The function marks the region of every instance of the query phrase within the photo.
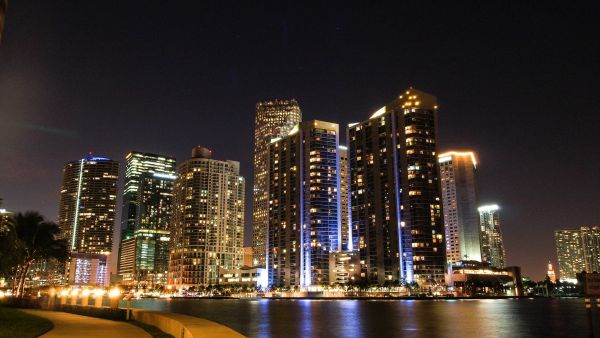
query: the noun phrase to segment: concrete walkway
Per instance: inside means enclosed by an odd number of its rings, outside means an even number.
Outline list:
[[[23,309],[24,312],[48,319],[53,322],[54,328],[47,333],[41,336],[45,338],[65,338],[69,337],[104,338],[117,338],[121,337],[144,338],[151,337],[146,331],[136,326],[123,322],[109,320],[60,312],[37,310],[27,309]]]

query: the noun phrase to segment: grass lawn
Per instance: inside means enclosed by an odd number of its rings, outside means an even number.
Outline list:
[[[5,307],[0,306],[0,338],[23,338],[38,337],[53,328],[52,322],[44,318],[42,318],[19,311],[18,309]]]

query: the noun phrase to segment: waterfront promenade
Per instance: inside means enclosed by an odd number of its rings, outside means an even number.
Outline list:
[[[47,338],[62,338],[79,337],[84,336],[90,338],[104,338],[108,337],[113,338],[127,337],[136,338],[150,338],[151,336],[144,330],[128,323],[96,318],[61,312],[28,309],[24,309],[20,311],[51,320],[55,327],[41,337]]]

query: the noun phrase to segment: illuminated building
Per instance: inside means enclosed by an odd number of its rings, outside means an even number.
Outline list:
[[[61,237],[68,240],[68,248],[73,253],[98,254],[109,255],[112,250],[117,194],[117,185],[119,166],[119,162],[100,157],[89,156],[78,161],[70,162],[64,167],[59,209],[58,224],[61,230]]]
[[[453,264],[451,278],[458,296],[490,295],[491,296],[523,296],[523,287],[520,267],[504,267],[500,268],[492,266],[487,262],[471,261],[460,261]]]
[[[329,283],[329,253],[341,250],[340,234],[339,157],[338,153],[339,139],[339,125],[332,123],[314,120],[301,123],[285,137],[274,139],[269,148],[269,209],[267,265],[270,286],[298,286],[302,287]]]
[[[244,193],[245,181],[239,174],[239,162],[214,160],[211,151],[198,145],[192,152],[192,158],[178,165],[174,191],[174,201],[173,222],[171,226],[171,246],[169,268],[169,284],[178,289],[218,284],[219,268],[232,269],[240,267],[243,261]]]
[[[366,121],[349,125],[349,150],[351,182],[351,222],[358,231],[356,249],[360,251],[361,269],[361,278],[381,285],[386,282],[418,282],[421,286],[445,283],[446,260],[438,164],[436,153],[437,143],[436,133],[437,105],[435,96],[411,88],[387,105],[378,110]]]
[[[554,232],[558,262],[559,276],[561,281],[577,282],[577,274],[584,271],[589,272],[600,272],[600,226],[583,226],[578,228],[557,230]]]
[[[440,172],[445,230],[447,260],[451,264],[464,260],[481,261],[481,256],[478,204],[476,180],[476,160],[474,152],[461,152],[451,151],[439,155],[438,160],[440,167]]]
[[[556,283],[557,281],[557,279],[552,265],[550,261],[549,260],[547,267],[547,273],[546,275],[552,283]]]
[[[123,284],[141,283],[146,285],[165,284],[167,280],[170,235],[169,226],[172,215],[173,201],[173,188],[175,177],[175,159],[168,156],[133,151],[126,156],[127,163],[125,178],[125,186],[123,198],[122,229],[122,237],[119,261],[119,273],[123,278]]]
[[[269,196],[268,187],[269,181],[268,164],[269,142],[274,138],[286,136],[297,124],[301,122],[301,111],[297,101],[293,99],[289,100],[275,100],[256,103],[256,110],[254,144],[254,178],[253,201],[253,229],[252,240],[254,265],[261,266],[265,266],[266,243],[269,205]]]
[[[349,163],[348,154],[348,150],[346,146],[339,146],[340,170],[339,169],[340,187],[340,198],[341,232],[341,241],[342,249],[348,251],[354,251],[353,232],[352,227],[351,229],[349,196],[350,190]]]
[[[243,250],[244,254],[243,259],[243,266],[253,266],[253,249],[250,245],[250,247],[244,247]]]
[[[242,285],[252,287],[260,288],[262,289],[267,288],[267,274],[266,269],[255,267],[245,266],[240,268],[228,269],[221,268],[219,271],[219,280],[218,284],[226,286],[228,285],[237,286]]]
[[[101,254],[75,253],[70,258],[68,272],[68,281],[69,285],[88,286],[96,286],[105,287],[109,285],[109,271],[108,256]]]
[[[0,234],[4,232],[9,230],[8,222],[9,222],[10,217],[12,217],[12,213],[6,210],[7,209],[0,208]],[[2,200],[0,197],[0,207],[2,206]]]
[[[499,214],[499,206],[494,204],[492,205],[486,205],[478,207],[480,222],[480,234],[481,256],[482,261],[490,263],[491,266],[501,268],[505,266],[505,253],[500,225]]]
[[[356,282],[360,279],[360,260],[358,252],[339,251],[330,253],[329,272],[329,280],[330,284],[344,284]]]

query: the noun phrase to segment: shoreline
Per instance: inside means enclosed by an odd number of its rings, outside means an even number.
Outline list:
[[[583,298],[586,296],[580,295],[575,295],[571,296],[555,296],[551,297],[541,296],[486,296],[464,297],[363,297],[359,296],[353,297],[317,297],[313,296],[301,297],[246,297],[224,296],[218,296],[204,297],[198,296],[184,297],[180,296],[172,297],[143,297],[135,299],[136,300],[152,299],[165,300],[216,300],[214,299],[223,300],[418,300],[433,301],[464,300],[484,300],[489,299],[493,300],[502,299],[551,299],[574,298]]]

